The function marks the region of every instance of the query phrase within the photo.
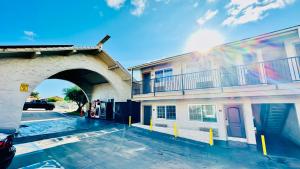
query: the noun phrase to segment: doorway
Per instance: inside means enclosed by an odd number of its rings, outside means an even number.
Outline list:
[[[300,144],[299,140],[300,138],[300,134],[299,123],[297,119],[297,113],[294,104],[288,103],[265,103],[263,104],[253,104],[252,107],[254,119],[254,123],[256,130],[256,135],[257,149],[261,151],[262,150],[261,143],[261,135],[264,135],[268,154],[271,155],[283,156],[294,157],[300,159]]]
[[[225,109],[227,125],[227,133],[228,137],[246,138],[243,114],[242,105],[225,105]]]
[[[151,81],[151,74],[149,73],[144,73],[143,76],[143,94],[146,94],[151,92],[151,83],[150,85]]]
[[[144,125],[150,125],[150,123],[152,115],[152,106],[144,106],[144,120],[143,118]]]

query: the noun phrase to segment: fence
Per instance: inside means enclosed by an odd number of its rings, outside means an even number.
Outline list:
[[[241,65],[228,67],[224,67],[219,69],[209,70],[198,72],[176,75],[159,78],[152,79],[140,81],[134,81],[132,84],[132,91],[133,95],[161,92],[188,90],[210,88],[226,87],[237,86],[252,85],[265,84],[271,84],[286,83],[300,80],[300,57],[294,57],[290,58],[287,58],[269,61],[253,63],[248,65]]]

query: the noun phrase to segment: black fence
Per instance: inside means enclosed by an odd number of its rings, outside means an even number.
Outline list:
[[[202,89],[209,88],[229,87],[236,86],[252,85],[267,84],[273,84],[286,83],[300,80],[300,57],[293,57],[291,58],[287,58],[255,63],[247,65],[243,65],[228,67],[224,67],[219,69],[209,70],[198,72],[177,75],[160,78],[151,79],[142,81],[137,81],[133,82],[132,87],[132,95],[145,94],[159,92],[177,91],[184,90]]]

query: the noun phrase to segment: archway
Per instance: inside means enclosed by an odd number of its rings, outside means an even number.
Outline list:
[[[61,79],[69,81],[77,85],[86,93],[88,100],[99,99],[105,99],[112,98],[116,101],[125,101],[130,98],[130,75],[123,67],[104,52],[97,48],[53,47],[42,47],[34,46],[29,50],[22,47],[19,49],[7,51],[0,54],[6,57],[0,57],[0,70],[2,77],[0,81],[0,128],[18,128],[20,124],[23,104],[25,100],[34,89],[45,79]],[[28,87],[26,91],[20,91],[20,85],[25,83]],[[12,68],[11,63],[15,64]]]

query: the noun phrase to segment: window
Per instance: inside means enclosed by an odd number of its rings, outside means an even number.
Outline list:
[[[155,78],[157,78],[158,79],[163,77],[163,75],[164,71],[162,70],[157,70],[159,71],[155,71]]]
[[[206,122],[215,122],[217,121],[216,116],[216,107],[212,105],[203,105],[202,107],[203,117],[203,121]]]
[[[190,120],[197,120],[202,121],[202,114],[201,105],[190,105],[189,108],[189,112]]]
[[[172,72],[173,72],[171,68],[167,68],[169,69],[164,69],[164,77],[171,76],[172,76]]]
[[[155,72],[155,78],[156,80],[154,81],[159,82],[161,81],[161,78],[165,77],[172,76],[173,72],[174,71],[170,68],[166,69],[164,69],[156,71]]]
[[[176,107],[174,106],[166,106],[166,119],[170,119],[175,120],[176,118]]]
[[[165,106],[157,106],[157,118],[165,118]]]
[[[189,105],[189,116],[190,120],[194,120],[204,122],[215,122],[217,121],[216,114],[216,106],[212,105]]]
[[[157,106],[157,118],[163,118],[171,120],[175,120],[176,118],[176,107],[174,106]]]

